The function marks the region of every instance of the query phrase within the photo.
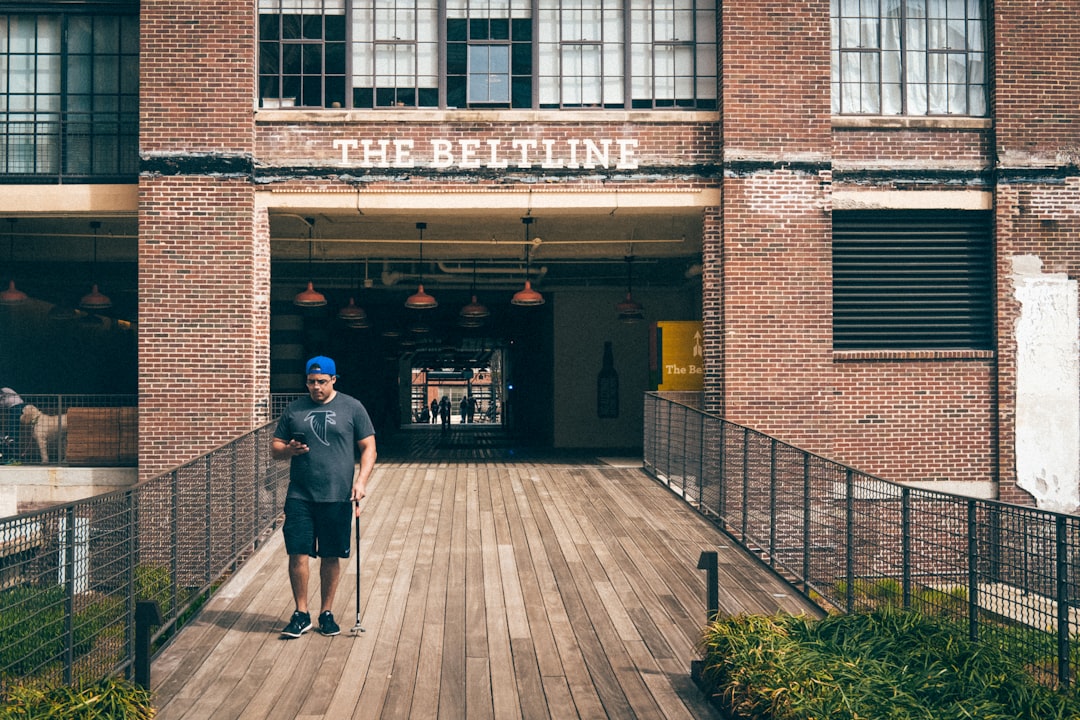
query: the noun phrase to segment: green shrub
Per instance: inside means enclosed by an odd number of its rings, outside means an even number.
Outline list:
[[[1057,693],[1039,684],[1001,650],[987,643],[969,641],[963,628],[952,621],[887,606],[867,614],[833,615],[819,621],[793,616],[741,616],[719,619],[708,627],[703,642],[705,657],[702,685],[730,714],[749,720],[972,720],[1074,720],[1080,717],[1080,701],[1074,696]]]
[[[152,600],[157,601],[163,617],[168,618],[174,606],[173,584],[169,569],[163,566],[139,564],[135,569],[135,594],[137,600]]]
[[[3,697],[3,704],[0,708],[0,720],[148,720],[154,716],[150,692],[122,678],[109,678],[75,688],[63,686],[51,687],[36,682],[24,682],[7,689]]]

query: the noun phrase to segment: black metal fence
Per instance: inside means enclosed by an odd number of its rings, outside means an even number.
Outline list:
[[[0,685],[25,676],[70,684],[131,671],[135,656],[135,618],[137,602],[148,600],[157,601],[164,621],[150,636],[155,642],[172,633],[278,524],[288,479],[288,464],[272,460],[269,449],[274,423],[270,423],[171,471],[126,489],[0,521]]]
[[[9,406],[0,407],[0,463],[10,464],[90,466],[101,467],[116,466],[135,467],[138,460],[138,420],[137,399],[135,395],[89,395],[26,394],[17,396]]]
[[[657,394],[648,394],[645,401],[644,462],[648,471],[823,606],[851,613],[888,603],[947,616],[965,624],[970,636],[999,644],[1045,680],[1066,687],[1075,683],[1080,647],[1075,638],[1080,622],[1080,517],[911,487],[886,481],[810,453]]]

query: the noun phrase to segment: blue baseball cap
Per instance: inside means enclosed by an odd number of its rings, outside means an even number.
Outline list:
[[[328,357],[322,356],[316,356],[308,361],[306,365],[306,375],[317,374],[324,374],[336,376],[336,366],[334,360]]]

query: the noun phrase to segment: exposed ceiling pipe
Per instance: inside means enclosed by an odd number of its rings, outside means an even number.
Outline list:
[[[489,272],[488,276],[478,279],[478,284],[495,284],[501,282],[512,282],[526,275],[526,268],[518,267],[499,269],[497,278],[493,273]],[[391,287],[404,280],[413,280],[419,277],[419,273],[406,273],[390,270],[388,265],[385,265],[380,277],[383,286]],[[425,273],[423,277],[431,284],[441,281],[450,282],[462,282],[461,273],[455,270],[440,274],[431,274]],[[540,280],[546,275],[548,270],[546,266],[533,267],[529,273],[530,280],[536,281]]]

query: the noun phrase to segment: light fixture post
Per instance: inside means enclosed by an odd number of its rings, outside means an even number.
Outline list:
[[[9,286],[0,293],[0,305],[17,305],[24,302],[29,298],[26,294],[16,288],[14,278],[9,280]],[[14,226],[17,221],[17,218],[8,218],[9,228],[9,265],[12,269],[14,275]]]
[[[90,292],[83,296],[80,300],[79,307],[84,310],[91,312],[95,312],[107,309],[112,307],[112,302],[109,297],[100,292],[98,284],[92,281],[92,288]],[[100,221],[91,221],[90,225],[93,231],[93,277],[97,279],[97,254],[98,230],[101,225]]]
[[[433,309],[438,306],[437,300],[432,296],[424,291],[423,280],[423,232],[427,226],[427,222],[417,222],[416,227],[419,232],[419,280],[417,292],[407,298],[405,302],[405,307],[410,309],[423,310]]]
[[[308,226],[309,243],[308,272],[309,279],[306,289],[297,294],[294,298],[294,305],[301,307],[321,307],[327,304],[326,296],[314,289],[312,277],[313,262],[312,258],[313,254],[313,236],[315,220],[312,218],[306,218],[305,221]]]
[[[534,219],[530,216],[524,216],[521,220],[525,228],[526,266],[526,276],[524,288],[513,295],[510,303],[516,306],[529,307],[543,305],[545,301],[542,295],[531,287],[530,274],[531,276],[531,256],[529,240],[529,228]]]

